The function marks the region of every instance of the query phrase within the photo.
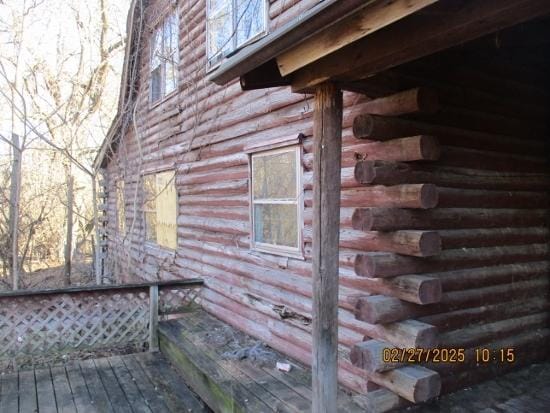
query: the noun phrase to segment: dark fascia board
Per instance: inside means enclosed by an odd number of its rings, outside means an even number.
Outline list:
[[[372,3],[372,1],[360,0],[325,0],[301,14],[277,30],[249,46],[244,48],[221,64],[216,70],[209,75],[207,79],[219,85],[223,85],[236,78],[246,74],[274,59],[282,53],[322,30],[334,24],[359,9]]]

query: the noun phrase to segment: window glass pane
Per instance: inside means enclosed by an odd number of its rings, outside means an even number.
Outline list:
[[[254,156],[252,164],[253,195],[254,199],[296,199],[297,195],[296,190],[296,175],[297,171],[296,158],[296,150],[287,152],[277,153],[269,155]]]
[[[237,13],[236,17],[237,25],[237,45],[239,46],[260,33],[264,31],[265,17],[265,0],[237,0]]]
[[[161,72],[161,68],[159,65],[151,74],[151,101],[154,102],[160,99],[161,97],[161,83],[162,79]]]
[[[232,35],[233,31],[232,8],[232,1],[227,1],[222,5],[216,5],[219,7],[214,10],[211,6],[207,22],[208,26],[208,58],[210,59],[221,53],[231,51],[233,47]]]
[[[165,95],[169,94],[171,92],[176,89],[176,72],[177,68],[175,64],[173,63],[169,63],[167,62],[165,69],[166,70],[165,81]]]
[[[254,234],[255,242],[298,248],[298,241],[297,205],[265,204],[256,204],[254,207]]]
[[[161,65],[162,47],[162,31],[160,27],[159,29],[155,30],[153,38],[151,58],[151,71],[160,66]]]
[[[175,12],[167,17],[164,23],[164,56],[168,57],[173,55],[177,52],[178,48],[178,30],[177,17]]]

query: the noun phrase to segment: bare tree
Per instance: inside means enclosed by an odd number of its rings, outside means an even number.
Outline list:
[[[19,286],[18,264],[23,246],[23,258],[32,250],[32,242],[28,236],[22,245],[18,237],[21,193],[23,151],[33,143],[36,151],[46,148],[53,153],[50,168],[57,181],[61,176],[65,194],[57,200],[65,208],[64,263],[64,284],[71,284],[72,258],[76,247],[80,247],[82,242],[74,242],[75,231],[90,237],[91,231],[82,231],[94,224],[97,213],[86,210],[79,214],[80,205],[97,205],[95,185],[96,177],[92,167],[93,157],[111,119],[118,89],[108,83],[118,79],[114,69],[121,67],[113,62],[120,58],[124,42],[121,27],[111,25],[110,11],[120,3],[113,0],[99,0],[95,3],[77,1],[12,0],[0,3],[0,38],[12,53],[0,56],[0,105],[10,106],[11,132],[0,134],[0,139],[11,148],[10,212],[7,218],[7,241],[11,246],[8,259],[14,290]],[[36,39],[32,39],[47,19],[48,15],[57,25],[48,25],[47,30],[55,41],[55,54],[40,53],[35,47]],[[42,211],[34,225],[28,227],[29,233],[35,233],[40,222],[45,219],[46,211]],[[3,121],[0,117],[0,133]],[[56,14],[64,16],[61,20]]]

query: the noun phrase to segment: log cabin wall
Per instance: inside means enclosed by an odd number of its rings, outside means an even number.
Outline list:
[[[548,335],[543,327],[547,306],[548,270],[545,221],[547,201],[544,189],[548,182],[538,142],[519,137],[501,137],[511,129],[453,135],[448,127],[458,120],[464,130],[461,111],[387,118],[373,112],[365,94],[346,92],[344,98],[339,321],[340,383],[362,393],[380,385],[409,400],[418,402],[439,392],[433,371],[442,371],[444,390],[453,388],[442,365],[402,367],[383,372],[352,365],[349,351],[368,338],[393,347],[429,347],[439,343],[450,347],[482,345],[518,332],[518,326],[529,327],[521,343],[534,344],[535,334]],[[107,262],[120,281],[204,277],[202,304],[207,311],[304,363],[310,363],[311,351],[311,249],[312,99],[280,88],[242,92],[237,80],[222,88],[206,81],[206,1],[178,1],[179,33],[178,91],[151,108],[149,101],[149,55],[152,27],[170,2],[151,1],[147,9],[139,69],[137,106],[131,121],[126,122],[115,154],[107,166],[109,193],[107,204],[109,255]],[[297,138],[301,134],[304,193],[304,259],[278,256],[250,250],[249,157],[245,148]],[[175,169],[178,195],[178,248],[173,252],[145,241],[142,181],[140,174]],[[445,82],[442,90],[388,73],[371,84],[357,84],[349,88],[377,97],[426,86],[442,101],[456,99],[458,107],[465,98],[460,87],[454,89]],[[294,1],[277,0],[269,4],[269,24],[272,31],[316,3],[308,0]],[[520,97],[511,91],[505,103],[489,93],[479,93],[503,111],[477,118],[476,122],[502,128],[501,120],[515,121],[506,110],[512,111]],[[125,231],[120,233],[117,223],[116,181],[124,179]],[[398,135],[355,136],[353,127],[359,117],[379,131],[399,131]],[[473,369],[465,365],[462,382],[468,383]],[[532,116],[522,99],[521,110]],[[426,131],[413,121],[432,126]]]
[[[394,238],[401,232],[401,239],[420,239],[417,250],[399,251],[382,250],[355,255],[355,273],[373,283],[420,280],[441,286],[440,293],[430,289],[426,295],[400,296],[394,290],[358,299],[356,316],[377,326],[412,319],[437,327],[438,346],[449,349],[465,349],[465,362],[421,364],[440,373],[444,393],[548,356],[549,320],[549,234],[548,103],[547,56],[534,56],[533,50],[525,46],[533,39],[517,39],[514,47],[488,45],[486,39],[384,72],[354,86],[371,96],[390,96],[372,100],[354,121],[354,136],[368,141],[356,147],[362,158],[357,162],[344,154],[344,165],[349,168],[347,185],[352,185],[351,166],[355,165],[354,176],[374,196],[362,200],[370,207],[354,209],[351,227],[367,234],[371,231],[379,231]],[[356,344],[351,353],[354,364],[371,372],[396,368],[380,363],[383,347],[392,347],[378,339]],[[374,145],[393,145],[412,138],[425,140],[423,156],[403,157],[396,151],[371,156],[369,148]],[[409,198],[380,203],[378,194],[391,189],[417,194],[416,203],[410,203]],[[491,348],[490,361],[483,363],[482,348]],[[399,113],[385,114],[396,107],[403,110]],[[500,360],[511,349],[510,355]]]

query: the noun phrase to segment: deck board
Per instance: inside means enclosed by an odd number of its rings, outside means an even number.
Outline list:
[[[96,413],[113,412],[150,413],[178,413],[182,412],[211,413],[210,409],[190,390],[184,381],[161,353],[140,353],[130,355],[114,356],[92,360],[70,361],[64,364],[48,367],[24,370],[0,375],[0,413]]]
[[[58,413],[56,402],[53,384],[50,369],[48,368],[43,368],[35,370],[35,376],[37,393],[37,397],[38,409],[40,413]]]
[[[18,411],[18,373],[9,373],[2,376],[1,381],[0,406],[0,412]]]
[[[98,411],[92,403],[84,377],[78,363],[74,362],[70,362],[65,367],[71,390],[76,407],[78,413],[93,413]]]
[[[19,412],[35,412],[38,408],[37,402],[36,385],[34,371],[32,370],[25,371],[20,371],[19,374]]]
[[[57,408],[58,412],[63,413],[72,413],[76,411],[76,406],[74,402],[73,397],[69,383],[64,366],[51,367],[51,372],[54,388]]]

